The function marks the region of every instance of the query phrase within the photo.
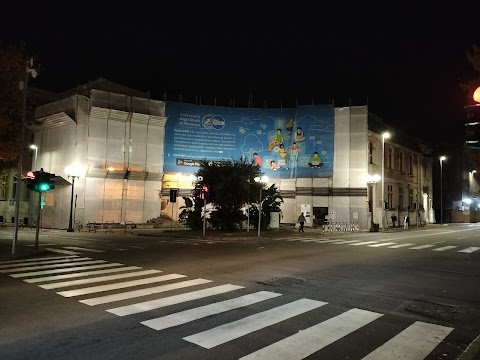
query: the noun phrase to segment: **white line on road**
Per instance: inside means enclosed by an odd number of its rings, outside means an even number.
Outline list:
[[[390,246],[388,247],[394,249],[404,247],[415,245],[416,244],[410,243],[403,243],[405,244],[401,244]]]
[[[279,360],[300,360],[309,356],[366,325],[383,316],[382,314],[354,308],[346,312],[297,333],[241,358],[241,360],[263,359],[266,360],[272,359]],[[388,356],[383,359],[391,359]]]
[[[301,299],[296,301],[265,311],[252,315],[236,321],[219,326],[209,330],[185,337],[183,339],[203,347],[209,349],[251,333],[304,313],[325,305],[328,303],[307,299]]]
[[[100,253],[105,252],[104,250],[90,249],[89,248],[77,247],[72,246],[70,247],[62,247],[65,249],[76,250],[89,252]]]
[[[78,289],[59,292],[56,294],[66,297],[71,297],[102,292],[120,289],[142,285],[149,284],[171,280],[182,278],[186,277],[186,275],[176,274],[170,274],[154,277],[116,283],[105,285],[96,286]]]
[[[436,245],[428,244],[426,245],[422,245],[414,247],[409,248],[411,249],[417,250],[424,249],[433,247]]]
[[[371,244],[378,243],[378,241],[367,241],[365,242],[355,243],[349,244],[347,245],[354,246],[366,245]]]
[[[34,276],[43,275],[47,275],[59,273],[79,271],[112,267],[125,265],[121,263],[106,263],[108,264],[95,265],[83,266],[81,267],[67,268],[48,270],[15,274],[9,275],[14,278],[20,278]]]
[[[366,356],[361,360],[375,360],[394,359],[417,360],[422,360],[431,353],[435,348],[454,328],[420,322],[417,321],[406,329]]]
[[[397,243],[391,242],[386,242],[384,243],[375,244],[371,245],[367,245],[370,247],[379,247],[393,245]]]
[[[88,260],[92,260],[91,258],[85,257],[75,257],[77,258],[69,259],[50,260],[48,261],[34,261],[18,263],[16,264],[0,265],[0,269],[15,268],[15,267],[24,266],[28,266],[41,265],[56,264],[68,262],[83,261]]]
[[[0,264],[10,264],[21,263],[27,261],[40,261],[51,260],[64,259],[75,258],[79,257],[76,255],[72,255],[74,256],[57,256],[43,257],[24,259],[18,260],[14,260],[4,261],[0,262]]]
[[[72,255],[79,255],[80,253],[73,251],[65,250],[50,248],[45,248],[45,250],[52,252],[63,254]]]
[[[45,269],[49,269],[61,267],[68,267],[82,265],[90,265],[96,264],[105,263],[108,261],[102,260],[93,260],[91,261],[84,261],[68,263],[54,264],[46,265],[42,265],[27,267],[13,268],[15,269],[0,270],[0,272],[5,273],[11,273],[15,272],[28,271]]]
[[[468,247],[470,248],[466,248],[458,251],[458,252],[463,253],[472,253],[480,249],[480,247]]]
[[[183,288],[191,286],[199,285],[209,283],[213,280],[199,279],[191,280],[165,285],[143,289],[111,295],[104,296],[90,299],[80,300],[80,302],[91,306],[112,302],[134,298],[140,297]]]
[[[156,330],[161,330],[184,324],[210,316],[247,306],[277,297],[283,295],[281,294],[265,291],[261,291],[256,293],[250,294],[236,298],[218,302],[200,307],[190,309],[176,313],[161,317],[141,322],[144,325]]]
[[[125,273],[113,275],[103,276],[85,279],[73,280],[53,283],[42,285],[38,285],[44,289],[55,289],[65,287],[81,285],[94,283],[107,281],[121,279],[129,278],[160,273],[162,271],[156,270],[144,270],[142,271]]]
[[[29,279],[24,280],[25,282],[30,283],[49,282],[47,281],[61,280],[81,277],[111,273],[124,271],[135,270],[141,269],[141,267],[133,266],[128,267],[120,267],[111,269],[103,270],[87,271],[79,273],[70,274],[56,275],[44,277]]]
[[[340,241],[333,244],[347,244],[351,243],[360,242],[360,240],[348,240],[344,241]]]
[[[443,247],[432,249],[434,251],[445,251],[455,248],[459,247],[457,246],[445,246]]]
[[[182,294],[144,302],[106,310],[109,312],[121,316],[131,315],[151,310],[165,307],[211,296],[217,295],[244,288],[245,287],[229,284],[222,285]]]

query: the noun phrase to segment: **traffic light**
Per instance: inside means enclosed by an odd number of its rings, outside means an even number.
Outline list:
[[[29,176],[27,187],[28,189],[33,190],[39,192],[46,192],[54,189],[55,185],[54,180],[52,180],[55,176],[55,174],[44,172],[43,168],[39,171],[33,172],[33,174]]]
[[[170,189],[170,202],[172,203],[176,203],[177,197],[177,193],[178,189]]]

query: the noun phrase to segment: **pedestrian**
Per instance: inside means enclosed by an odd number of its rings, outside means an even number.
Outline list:
[[[394,229],[396,226],[396,224],[397,218],[395,214],[394,213],[391,217],[392,222],[393,226]]]
[[[298,220],[297,220],[300,226],[299,227],[299,232],[304,232],[304,224],[306,220],[305,215],[304,217],[303,211],[298,218]]]
[[[409,225],[409,218],[407,214],[405,214],[404,217],[404,230],[407,230]]]

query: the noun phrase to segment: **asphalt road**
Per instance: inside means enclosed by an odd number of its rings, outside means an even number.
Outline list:
[[[201,239],[164,233],[135,236],[119,234],[68,233],[57,231],[41,232],[41,252],[35,259],[28,255],[34,231],[21,230],[18,249],[24,258],[7,260],[12,230],[0,230],[1,261],[0,266],[0,359],[289,359],[455,359],[480,358],[476,352],[480,330],[480,225],[459,225],[386,233],[322,234],[318,231],[266,233],[263,238]]]

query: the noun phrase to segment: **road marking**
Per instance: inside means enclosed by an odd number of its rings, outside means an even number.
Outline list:
[[[457,246],[445,246],[443,247],[432,249],[434,251],[444,251],[448,250],[459,247]]]
[[[39,270],[44,269],[48,269],[62,267],[67,267],[81,265],[96,264],[105,263],[108,261],[102,260],[93,260],[89,261],[83,261],[72,263],[51,264],[49,265],[41,265],[28,267],[24,267],[2,270],[0,270],[0,272],[4,273],[8,273],[26,271]]]
[[[430,248],[436,246],[434,245],[429,244],[427,245],[422,245],[414,247],[409,248],[411,249],[415,249],[416,250]]]
[[[212,329],[182,338],[185,340],[193,343],[205,348],[209,349],[251,333],[315,309],[328,304],[325,302],[306,299],[302,299],[265,311],[246,317],[242,319],[219,326]]]
[[[305,242],[314,242],[319,240],[315,238],[309,238],[307,239],[302,239],[298,241]]]
[[[123,300],[155,294],[159,293],[183,288],[212,282],[212,280],[200,279],[191,280],[165,285],[143,289],[132,291],[111,295],[104,296],[90,299],[80,300],[80,302],[91,306],[96,305]]]
[[[467,238],[468,237],[458,237],[457,240],[459,240]]]
[[[263,359],[266,360],[272,359],[279,360],[300,360],[309,356],[366,325],[383,316],[382,314],[354,308],[337,316],[299,332],[291,336],[263,348],[255,352],[241,358],[241,360]],[[391,359],[388,356],[383,359]]]
[[[91,252],[98,253],[102,253],[106,251],[102,250],[92,249],[80,247],[75,247],[71,246],[73,247],[62,247],[65,249],[75,250]]]
[[[112,267],[124,265],[125,264],[117,263],[106,263],[108,264],[95,265],[78,267],[70,268],[55,269],[51,270],[46,270],[35,272],[31,272],[15,274],[11,274],[10,276],[14,278],[18,278],[34,276],[43,275],[47,275],[59,273],[79,271],[95,269]]]
[[[69,274],[57,275],[45,277],[36,278],[23,280],[25,282],[30,283],[49,282],[47,281],[61,280],[73,278],[104,274],[118,272],[122,271],[137,270],[142,268],[135,266],[131,266],[129,267],[122,267],[104,270],[88,271],[79,273]]]
[[[361,360],[374,360],[395,359],[418,360],[423,359],[433,351],[454,328],[420,322],[417,321],[406,329],[366,356]]]
[[[161,317],[141,322],[144,325],[156,330],[161,330],[184,324],[207,317],[254,304],[283,295],[281,294],[265,291],[261,291],[256,293],[251,294],[199,307],[190,309],[176,313]],[[161,299],[166,301],[167,298]],[[178,295],[180,298],[182,295]],[[176,305],[179,302],[175,302]]]
[[[462,250],[457,251],[459,252],[464,253],[472,253],[480,249],[480,247],[468,247],[470,248],[466,248]]]
[[[186,277],[186,275],[176,274],[170,274],[154,277],[116,283],[105,285],[96,286],[78,289],[59,292],[56,294],[66,297],[71,297],[102,292],[120,289],[142,285],[149,284],[171,280],[182,278]]]
[[[141,276],[155,274],[162,272],[158,270],[144,270],[142,271],[125,273],[113,275],[104,276],[85,279],[74,280],[41,285],[38,286],[44,289],[55,289],[63,287],[74,286],[94,283],[113,280],[122,279]]]
[[[27,261],[34,261],[38,260],[39,261],[50,260],[65,259],[76,258],[79,256],[75,255],[71,255],[73,256],[53,256],[47,257],[31,258],[27,259],[15,260],[4,261],[0,262],[0,264],[12,264],[21,263]]]
[[[387,243],[382,243],[370,245],[367,246],[371,247],[379,247],[391,245],[395,244],[397,243],[391,242],[385,242]]]
[[[370,244],[378,243],[378,241],[365,241],[367,242],[353,243],[348,245],[353,246],[367,245]]]
[[[405,244],[401,244],[390,246],[388,247],[394,249],[398,248],[405,247],[413,245],[416,245],[412,243],[403,243]]]
[[[340,241],[333,244],[347,244],[351,243],[360,242],[360,240],[348,240],[344,241]]]
[[[78,255],[81,253],[73,251],[65,250],[50,248],[45,248],[45,250],[52,252],[63,254],[72,255]]]
[[[83,261],[88,260],[93,260],[93,259],[86,257],[76,257],[78,258],[68,259],[55,260],[43,261],[33,261],[14,264],[2,265],[0,265],[0,269],[15,268],[15,267],[24,266],[28,266],[41,265],[46,264],[44,265],[53,264],[59,264],[67,262]]]
[[[172,296],[154,300],[111,309],[106,311],[121,316],[131,315],[151,310],[165,307],[198,299],[225,293],[243,288],[245,287],[229,284],[218,286]]]

